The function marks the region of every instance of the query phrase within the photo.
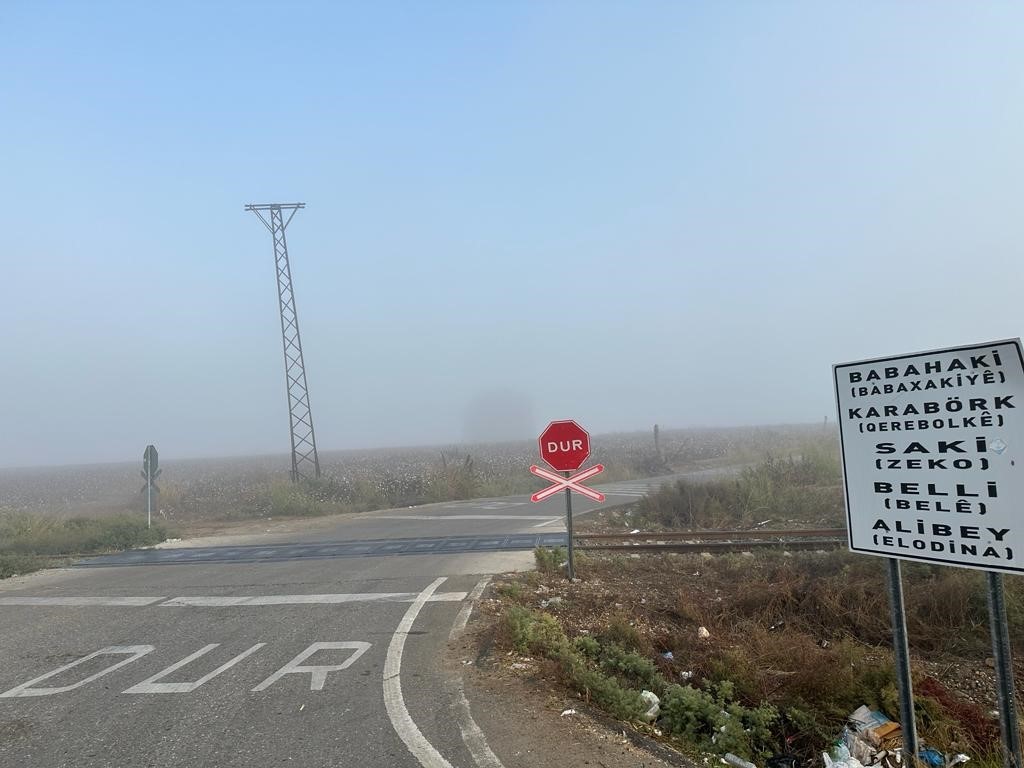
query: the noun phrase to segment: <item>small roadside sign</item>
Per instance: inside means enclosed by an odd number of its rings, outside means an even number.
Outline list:
[[[159,466],[159,461],[158,452],[154,445],[148,445],[144,451],[143,460],[143,469],[141,474],[146,483],[143,487],[142,492],[146,493],[147,501],[147,527],[151,527],[152,511],[152,496],[154,492],[159,493],[159,489],[155,482],[161,473]]]
[[[1010,340],[839,364],[833,367],[839,419],[850,549],[856,552],[1011,573],[1024,573],[1024,525],[1019,508],[1024,498],[1024,356],[1019,338]]]
[[[572,501],[571,492],[579,493],[594,501],[601,502],[605,500],[605,495],[581,483],[605,470],[602,464],[597,464],[587,469],[571,474],[580,468],[590,455],[591,450],[589,435],[585,429],[573,420],[557,420],[549,423],[538,438],[539,451],[542,459],[553,469],[563,473],[559,474],[532,464],[529,471],[536,476],[548,480],[552,485],[531,495],[531,502],[541,502],[564,490],[566,507],[566,523],[568,540],[567,576],[571,582],[575,577]]]

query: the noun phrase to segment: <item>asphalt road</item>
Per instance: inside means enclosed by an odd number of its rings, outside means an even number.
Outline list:
[[[463,622],[489,574],[531,566],[533,541],[564,538],[562,496],[536,505],[523,496],[442,504],[332,519],[296,532],[236,538],[218,547],[174,546],[123,555],[0,582],[0,765],[24,768],[161,766],[332,766],[501,768],[440,660],[451,632]],[[669,478],[599,486],[609,497],[604,505],[629,502]],[[573,509],[582,516],[599,506],[576,496]]]

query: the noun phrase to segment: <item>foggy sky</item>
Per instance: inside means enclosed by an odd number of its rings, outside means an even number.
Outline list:
[[[1024,181],[1024,10],[1010,3],[536,3],[198,4],[37,3],[13,1],[0,6],[0,118],[4,360],[0,389],[0,466],[135,459],[151,441],[168,457],[286,452],[287,416],[271,237],[244,203],[306,201],[287,232],[318,440],[325,449],[530,437],[550,418],[576,418],[595,432],[648,428],[806,422],[833,416],[832,362],[1020,336]]]

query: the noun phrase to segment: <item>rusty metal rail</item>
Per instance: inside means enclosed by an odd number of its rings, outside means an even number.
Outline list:
[[[846,544],[846,529],[834,529],[709,531],[578,534],[573,537],[577,547],[589,551],[657,551],[698,553],[703,552],[721,552],[780,547],[791,550],[812,550],[837,548]]]

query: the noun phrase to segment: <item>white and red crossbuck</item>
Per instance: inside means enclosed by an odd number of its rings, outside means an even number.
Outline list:
[[[603,465],[597,464],[574,475],[565,477],[536,465],[530,466],[530,472],[537,476],[550,481],[553,485],[533,494],[530,500],[534,502],[540,502],[558,493],[564,489],[574,491],[594,501],[601,502],[605,501],[605,495],[581,484],[585,480],[598,474],[604,470]]]

